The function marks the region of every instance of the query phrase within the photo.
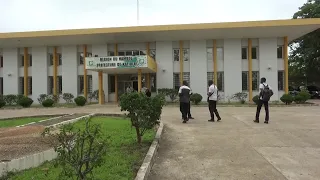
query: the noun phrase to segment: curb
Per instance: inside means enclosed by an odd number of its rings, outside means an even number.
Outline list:
[[[63,116],[59,116],[47,119],[43,119],[43,120],[37,122],[42,122],[43,122],[56,119],[66,116],[68,115],[61,115]],[[31,122],[29,123],[17,126],[15,127],[22,127],[30,125],[36,123],[36,122]]]
[[[159,146],[161,137],[163,131],[164,125],[161,121],[160,124],[160,125],[155,136],[155,138],[152,143],[149,149],[141,166],[139,170],[135,179],[136,180],[147,180],[148,176],[149,176],[150,172],[155,160]]]

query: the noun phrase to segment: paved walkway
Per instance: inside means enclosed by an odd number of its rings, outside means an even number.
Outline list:
[[[207,107],[192,107],[192,111],[193,115],[196,119],[186,124],[181,123],[179,111],[177,107],[165,107],[162,119],[165,124],[164,134],[156,161],[151,173],[150,180],[234,180],[283,180],[287,179],[298,180],[318,180],[320,176],[319,166],[320,162],[320,107],[290,107],[280,108],[272,107],[270,124],[255,124],[252,122],[255,108],[227,107],[219,109],[223,119],[222,122],[207,123],[208,115]],[[111,105],[100,106],[96,105],[92,105],[80,108],[56,108],[40,109],[0,110],[0,118],[49,114],[82,113],[120,113],[119,107]]]
[[[150,180],[263,180],[318,180],[320,176],[319,168],[320,160],[320,107],[313,107],[271,108],[271,119],[268,125],[262,123],[256,124],[252,122],[255,110],[255,108],[228,107],[220,109],[223,121],[218,123],[213,123],[207,122],[208,116],[207,108],[192,108],[193,115],[196,119],[187,124],[181,124],[179,112],[165,109],[164,114],[165,127],[164,134],[159,151],[158,157],[151,173]]]

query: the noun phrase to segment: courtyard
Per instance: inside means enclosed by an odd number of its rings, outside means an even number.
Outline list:
[[[275,180],[279,179],[308,180],[318,179],[320,175],[318,168],[320,161],[320,106],[295,107],[271,107],[270,118],[270,124],[256,124],[252,122],[256,108],[250,107],[224,107],[218,108],[222,117],[222,122],[207,123],[208,115],[208,111],[206,107],[192,107],[191,111],[195,119],[190,121],[186,124],[182,124],[180,119],[181,117],[178,107],[166,106],[163,111],[162,118],[165,126],[156,160],[149,177],[150,180],[161,180],[165,179],[176,180],[203,180],[224,179],[231,180],[235,179],[246,180],[254,179]],[[80,108],[32,108],[16,110],[5,109],[0,111],[1,118],[38,115],[77,113],[121,113],[118,106],[110,104],[105,105],[92,105]],[[262,111],[260,120],[263,121],[264,115],[264,111]]]

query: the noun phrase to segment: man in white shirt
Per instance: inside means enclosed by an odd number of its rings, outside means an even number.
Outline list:
[[[216,106],[218,98],[218,89],[216,85],[215,86],[212,80],[209,80],[208,82],[208,86],[209,86],[207,95],[208,95],[207,101],[208,101],[209,110],[211,118],[211,119],[207,121],[212,122],[214,122],[214,113],[217,117],[217,121],[220,121],[221,119],[221,118],[217,110]]]
[[[259,86],[259,100],[257,105],[256,116],[254,121],[255,123],[259,123],[259,120],[260,112],[263,104],[265,108],[265,114],[266,112],[265,119],[264,123],[268,124],[269,120],[269,106],[268,101],[269,103],[270,98],[273,94],[271,86],[269,86],[266,82],[266,78],[262,77],[264,78],[261,78],[261,82]]]
[[[185,123],[189,120],[188,118],[188,114],[190,102],[190,97],[192,93],[190,88],[188,87],[188,83],[185,81],[183,81],[183,85],[179,88],[179,93],[180,108],[181,114],[182,112],[183,123]]]

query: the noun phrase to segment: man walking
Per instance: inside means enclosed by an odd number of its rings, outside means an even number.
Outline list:
[[[190,100],[191,90],[188,86],[188,85],[187,81],[183,81],[183,85],[179,88],[179,94],[180,106],[180,110],[182,114],[183,122],[184,123],[186,123],[188,121],[188,117],[187,115],[189,110],[189,106]]]
[[[189,102],[188,107],[188,114],[187,112],[188,121],[190,119],[194,119],[191,114],[191,102]],[[182,115],[182,109],[180,105],[180,111]],[[191,89],[190,88],[191,93],[190,96],[193,94]],[[183,117],[182,118],[183,120]]]
[[[207,101],[208,101],[209,110],[211,118],[211,119],[207,121],[212,122],[214,122],[214,113],[217,117],[217,121],[220,121],[221,119],[221,118],[218,112],[216,107],[218,96],[218,89],[216,85],[215,86],[212,80],[209,80],[208,82],[208,86],[209,86],[207,95],[208,95]]]
[[[262,77],[264,78],[261,78],[261,84],[259,86],[260,91],[259,94],[259,100],[257,105],[256,116],[254,121],[255,123],[259,123],[259,119],[260,113],[262,106],[263,104],[265,108],[265,114],[266,112],[265,119],[264,123],[268,124],[269,120],[269,105],[268,103],[270,99],[273,94],[272,88],[266,83],[266,78]]]

